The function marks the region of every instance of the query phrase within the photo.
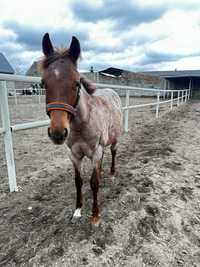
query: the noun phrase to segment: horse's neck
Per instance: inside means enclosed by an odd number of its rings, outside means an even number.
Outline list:
[[[80,95],[79,101],[77,107],[77,112],[75,120],[75,123],[87,123],[89,119],[90,106],[89,102],[91,102],[90,99],[92,97],[83,90],[81,90]]]

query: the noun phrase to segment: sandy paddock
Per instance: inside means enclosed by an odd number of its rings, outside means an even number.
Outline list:
[[[89,185],[91,170],[89,162],[85,161],[83,166],[84,192],[84,201],[83,216],[79,222],[72,224],[71,219],[75,203],[75,190],[72,166],[68,159],[66,146],[54,146],[47,137],[46,128],[37,129],[14,133],[14,149],[17,172],[17,179],[20,190],[18,193],[9,193],[3,143],[0,136],[0,266],[99,266],[133,266],[137,267],[148,266],[160,267],[171,266],[200,266],[200,103],[193,101],[167,114],[163,113],[159,120],[155,120],[155,109],[146,108],[130,113],[130,131],[122,136],[117,159],[117,175],[114,181],[109,178],[110,152],[107,148],[105,156],[100,190],[101,216],[101,224],[97,229],[93,229],[88,222],[91,211],[91,193]],[[16,107],[10,99],[11,117],[12,123],[18,123],[29,120],[45,119],[44,104],[20,104]]]

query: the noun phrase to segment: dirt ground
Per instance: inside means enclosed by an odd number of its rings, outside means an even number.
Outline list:
[[[126,266],[141,267],[146,266],[163,267],[167,266],[180,267],[200,266],[200,102],[193,101],[165,114],[156,121],[155,110],[148,109],[140,110],[130,113],[130,131],[122,136],[117,157],[117,173],[114,181],[109,178],[110,152],[107,148],[104,160],[102,177],[100,189],[101,223],[99,227],[94,230],[89,223],[91,211],[91,193],[89,185],[89,179],[91,172],[89,161],[85,161],[83,166],[84,194],[84,201],[83,216],[79,222],[72,224],[71,219],[75,204],[75,190],[72,166],[67,155],[67,146],[54,146],[47,137],[46,128],[37,129],[14,133],[14,149],[17,173],[17,179],[20,191],[16,193],[9,193],[3,143],[0,137],[0,169],[0,266],[33,266],[37,267],[46,266],[96,266]],[[15,106],[11,104],[11,119],[13,123],[18,123],[26,120],[45,119],[44,106],[38,104]]]

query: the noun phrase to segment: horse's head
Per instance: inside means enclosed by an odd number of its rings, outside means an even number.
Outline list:
[[[55,50],[52,45],[48,33],[46,33],[43,38],[42,43],[43,52],[45,57],[42,62],[42,77],[45,89],[46,89],[46,103],[47,113],[50,118],[50,126],[48,129],[48,134],[49,136],[55,144],[63,144],[69,132],[69,126],[71,118],[75,115],[75,109],[78,102],[79,97],[80,83],[80,76],[77,70],[77,61],[79,57],[80,53],[80,43],[76,37],[72,37],[72,40],[69,49],[61,50]]]

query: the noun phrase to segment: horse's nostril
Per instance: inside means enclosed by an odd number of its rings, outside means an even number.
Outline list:
[[[48,136],[51,137],[51,131],[49,126],[48,129]]]
[[[64,130],[64,136],[67,137],[68,133],[68,131],[66,127]]]
[[[63,144],[64,141],[68,134],[68,132],[67,128],[61,129],[56,129],[49,127],[48,130],[48,135],[51,140],[56,144]]]

